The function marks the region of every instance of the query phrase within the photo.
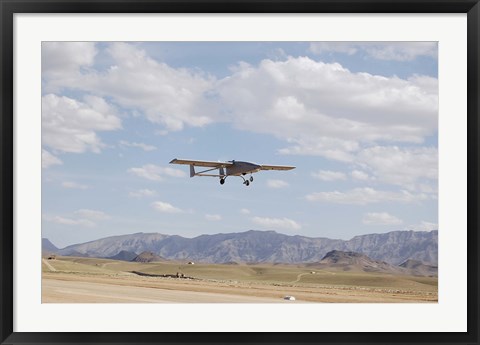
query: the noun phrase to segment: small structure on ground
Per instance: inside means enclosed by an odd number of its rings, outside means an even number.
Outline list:
[[[284,297],[284,300],[288,300],[293,301],[297,299],[293,296],[290,296],[288,295]]]
[[[189,265],[193,265],[196,264],[192,261],[189,261],[188,263]]]

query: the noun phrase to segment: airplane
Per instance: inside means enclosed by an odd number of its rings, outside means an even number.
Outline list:
[[[239,161],[231,160],[233,161],[221,162],[193,160],[176,159],[176,158],[169,162],[172,164],[181,164],[190,166],[190,177],[199,176],[204,176],[219,177],[222,186],[228,176],[238,176],[242,178],[246,186],[250,186],[250,182],[253,182],[253,173],[263,170],[291,170],[295,168],[294,166],[261,165],[249,162]],[[205,170],[197,172],[195,170],[195,166],[210,168]],[[245,174],[250,174],[250,179],[245,179]],[[210,173],[218,169],[218,174]]]

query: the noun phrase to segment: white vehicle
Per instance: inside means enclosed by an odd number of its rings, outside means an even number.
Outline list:
[[[293,301],[297,299],[293,296],[286,296],[285,295],[284,300],[288,300]]]

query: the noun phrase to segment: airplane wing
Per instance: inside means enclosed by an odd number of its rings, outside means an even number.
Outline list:
[[[174,159],[169,163],[172,164],[179,164],[196,166],[209,167],[216,168],[233,166],[233,163],[229,162],[218,162],[210,161],[190,160]]]
[[[286,166],[268,165],[261,165],[261,170],[291,170],[296,168],[293,166]]]

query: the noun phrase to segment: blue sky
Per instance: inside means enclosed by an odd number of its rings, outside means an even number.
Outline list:
[[[42,47],[42,234],[59,247],[108,236],[140,232],[157,232],[192,237],[204,234],[246,231],[250,229],[273,230],[287,234],[348,239],[356,235],[402,230],[432,230],[438,228],[438,79],[437,43],[429,42],[43,42]],[[266,171],[255,174],[253,183],[247,188],[239,177],[230,177],[222,187],[214,177],[189,177],[189,167],[167,164],[174,158],[209,160],[242,160],[265,164],[292,165],[298,167],[291,171]]]

